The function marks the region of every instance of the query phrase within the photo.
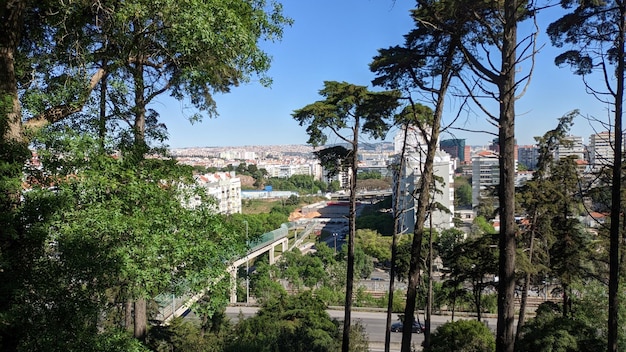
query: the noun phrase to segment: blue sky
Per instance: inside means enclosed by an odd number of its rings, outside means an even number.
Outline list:
[[[274,58],[268,75],[273,78],[273,85],[267,89],[255,81],[233,88],[229,94],[215,96],[219,116],[192,125],[186,120],[185,103],[162,97],[153,107],[159,111],[168,127],[170,146],[174,148],[190,147],[307,144],[306,126],[300,126],[291,116],[293,111],[321,98],[318,94],[325,80],[343,81],[371,87],[371,81],[374,77],[368,66],[378,49],[403,44],[403,37],[413,26],[408,12],[414,1],[372,0],[282,0],[285,15],[294,19],[294,25],[285,29],[282,41],[274,43],[265,43],[261,46]],[[556,126],[557,118],[574,109],[578,109],[583,113],[607,121],[607,114],[604,106],[585,92],[581,78],[572,74],[568,67],[558,68],[552,63],[559,50],[551,46],[546,35],[539,37],[539,45],[544,45],[536,60],[536,68],[529,88],[517,105],[516,133],[518,144],[534,144],[533,138]],[[474,109],[474,114],[463,114],[455,125],[459,127],[496,133],[496,128],[489,124],[483,114]],[[466,139],[468,145],[485,145],[495,136],[486,133],[474,133],[455,131],[453,136]],[[571,134],[583,136],[585,143],[593,129],[585,119],[577,118]],[[558,14],[558,9],[540,15],[541,32],[545,34],[545,28]],[[459,102],[450,100],[443,119],[448,122],[456,115]],[[520,70],[528,70],[530,61],[521,64]],[[391,130],[387,140],[391,140],[395,131]],[[441,138],[452,138],[448,133]]]

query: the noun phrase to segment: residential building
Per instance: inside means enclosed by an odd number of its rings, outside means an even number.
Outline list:
[[[399,207],[402,213],[400,220],[402,232],[413,232],[416,219],[415,208],[416,204],[415,195],[422,173],[427,147],[425,140],[417,128],[409,128],[409,134],[407,138],[407,150],[405,154],[405,165],[400,174],[395,174],[394,179],[400,176],[400,192]],[[433,228],[444,229],[453,227],[454,201],[454,172],[456,164],[449,154],[437,149],[434,161],[433,171],[436,178],[443,181],[436,183],[437,192],[434,192],[432,200],[450,211],[434,211],[426,221],[428,227],[432,223]],[[402,148],[402,143],[405,131],[401,130],[395,137],[394,142],[396,158],[399,158]],[[396,187],[395,181],[392,187]]]
[[[537,167],[539,156],[539,148],[535,145],[522,145],[518,147],[518,162],[524,165],[527,169],[531,170],[535,170]]]
[[[234,171],[229,172],[219,172],[211,174],[196,175],[195,178],[197,183],[206,189],[208,195],[212,197],[216,200],[215,208],[218,213],[226,214],[241,213],[242,209],[241,200],[241,184],[240,179],[236,176]]]
[[[559,144],[556,149],[554,154],[555,160],[557,160],[568,157],[572,156],[579,160],[587,160],[586,155],[586,151],[585,147],[583,143],[583,138],[579,136],[568,135],[563,138],[568,143]]]
[[[500,181],[499,160],[498,154],[492,151],[484,150],[479,152],[472,157],[472,208],[478,207],[480,198],[484,196],[484,192],[498,185]]]
[[[603,166],[613,165],[614,149],[613,145],[614,139],[613,132],[607,131],[590,135],[589,154],[589,161],[592,168],[597,169]],[[622,140],[622,144],[624,148],[623,138]]]

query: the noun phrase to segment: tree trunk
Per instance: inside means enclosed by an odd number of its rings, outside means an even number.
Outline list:
[[[360,130],[360,122],[358,117],[356,117],[353,129],[353,137],[351,163],[350,168],[352,173],[350,176],[349,220],[349,227],[347,269],[346,291],[345,302],[344,322],[342,346],[342,352],[349,352],[351,323],[351,312],[353,300],[354,272],[354,260],[355,262],[354,252],[356,228],[356,186],[358,166],[358,134]]]
[[[432,229],[432,219],[433,215],[431,206],[431,211],[429,219],[430,221],[429,242],[428,263],[428,288],[427,301],[425,322],[424,341],[424,347],[429,349],[430,345],[431,330],[430,332],[431,323],[433,299],[433,281],[432,277],[433,271],[433,252]]]
[[[124,321],[125,327],[127,331],[132,332],[134,327],[133,324],[133,303],[130,299],[125,302],[124,317]]]
[[[435,151],[435,147],[431,146],[433,139],[436,143],[440,129],[433,127],[433,133],[429,142],[426,160],[420,178],[419,196],[418,197],[414,234],[411,249],[411,256],[409,272],[409,283],[407,289],[407,293],[405,309],[405,320],[403,328],[401,352],[411,352],[412,327],[416,305],[417,288],[419,283],[419,278],[420,274],[419,265],[421,261],[421,252],[424,230],[424,224],[430,197],[430,188],[432,183],[433,173],[433,166]]]
[[[385,345],[385,352],[390,352],[391,328],[391,317],[393,310],[393,305],[395,285],[396,266],[395,262],[397,255],[397,241],[400,230],[400,216],[404,213],[405,209],[400,209],[400,197],[405,195],[405,192],[401,192],[402,178],[404,171],[406,147],[408,135],[405,132],[397,170],[395,170],[395,184],[393,208],[394,220],[394,227],[392,240],[390,278],[388,293],[388,304],[386,318]],[[405,124],[405,129],[408,129],[408,124]]]
[[[143,342],[145,340],[147,328],[146,302],[145,298],[140,298],[135,301],[134,306],[134,337],[139,340]]]
[[[474,295],[476,310],[477,317],[477,321],[482,321],[482,313],[481,296],[482,289],[481,287],[482,283],[478,283],[476,287],[478,288],[474,288]]]
[[[500,205],[499,268],[498,313],[496,352],[514,352],[515,288],[515,278],[514,274],[516,255],[515,222],[515,157],[514,153],[515,143],[515,80],[517,33],[517,20],[518,0],[505,0],[504,5],[504,16],[502,53],[502,67],[500,79],[498,86],[500,99],[499,128],[500,160],[499,158],[500,172],[499,199]]]
[[[620,269],[619,254],[624,239],[620,238],[625,234],[620,234],[620,213],[622,212],[621,203],[622,139],[622,122],[624,91],[625,67],[624,61],[625,59],[624,49],[625,51],[624,37],[626,34],[626,7],[620,5],[619,32],[616,36],[617,54],[617,62],[616,75],[617,87],[615,93],[615,102],[614,123],[615,127],[614,136],[614,155],[612,173],[610,228],[610,242],[609,259],[610,263],[609,276],[609,294],[607,350],[610,352],[618,352],[618,336],[619,326],[618,321],[619,297],[619,273]]]
[[[562,287],[563,291],[562,302],[563,308],[562,306],[562,311],[563,317],[567,318],[569,315],[569,305],[568,303],[569,299],[569,295],[568,291],[569,285],[563,283]]]
[[[26,1],[22,0],[4,1],[1,15],[0,32],[0,66],[0,125],[3,142],[22,142],[21,106],[18,98],[17,87],[17,82],[15,72],[15,54],[22,32],[23,18],[26,7]]]

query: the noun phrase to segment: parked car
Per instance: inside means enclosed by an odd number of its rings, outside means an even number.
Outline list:
[[[425,330],[425,326],[422,324],[416,321],[413,322],[412,331],[414,333],[423,333]],[[403,328],[403,322],[399,321],[394,323],[393,323],[390,328],[391,333],[392,332],[402,332]]]

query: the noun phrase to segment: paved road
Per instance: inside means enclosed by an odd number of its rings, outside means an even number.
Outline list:
[[[359,321],[365,326],[370,342],[370,351],[383,351],[384,347],[386,318],[386,313],[382,312],[374,312],[352,311],[352,323]],[[231,319],[236,320],[240,312],[246,317],[254,315],[258,309],[257,307],[243,307],[228,307],[226,313]],[[400,351],[401,333],[391,333],[391,351]],[[437,327],[450,320],[450,316],[432,316],[432,330],[436,329]],[[412,343],[420,350],[424,335],[415,333],[412,336]],[[344,310],[327,310],[330,316],[339,320],[343,320],[344,314]],[[485,320],[491,329],[495,331],[496,323],[496,318],[487,318]],[[397,314],[393,314],[392,320],[397,320]]]

